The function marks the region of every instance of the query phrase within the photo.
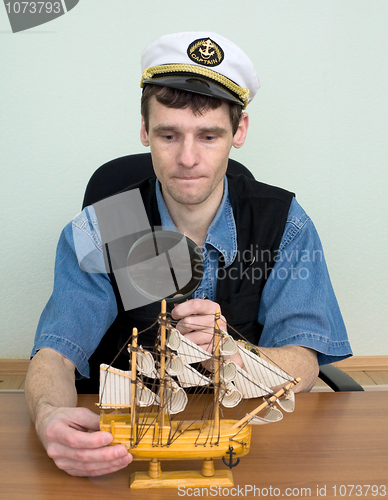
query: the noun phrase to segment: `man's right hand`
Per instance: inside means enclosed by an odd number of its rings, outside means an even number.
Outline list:
[[[73,476],[98,476],[114,472],[125,467],[133,460],[124,445],[106,446],[112,442],[113,437],[110,433],[99,430],[99,419],[98,415],[85,408],[65,408],[47,407],[40,414],[36,421],[36,430],[48,454],[59,468]]]

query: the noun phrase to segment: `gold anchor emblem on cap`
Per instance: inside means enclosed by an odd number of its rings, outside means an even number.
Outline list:
[[[224,57],[224,53],[221,47],[215,42],[209,38],[202,38],[194,41],[190,44],[187,50],[187,54],[190,59],[196,63],[201,65],[210,67],[219,65],[223,61]]]
[[[203,50],[200,46],[199,49],[198,49],[204,59],[209,59],[215,52],[215,50],[211,50],[213,51],[209,52],[209,48],[210,49],[214,48],[214,46],[210,39],[209,39],[201,45],[205,47],[205,50]]]

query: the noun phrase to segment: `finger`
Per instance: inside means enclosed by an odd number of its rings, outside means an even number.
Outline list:
[[[183,297],[183,294],[175,294],[173,298],[178,300],[176,301],[178,302],[174,303],[174,307],[178,305],[181,301],[182,300],[178,298]]]
[[[99,415],[93,412],[86,408],[58,408],[48,414],[48,422],[59,420],[66,421],[74,429],[87,431],[92,430],[96,431],[99,430]]]
[[[192,332],[184,335],[184,337],[193,342],[204,350],[210,353],[214,352],[215,346],[214,337],[213,335],[209,335],[205,332]],[[220,346],[222,342],[222,338],[220,344]]]
[[[62,418],[58,418],[53,420],[46,425],[45,436],[48,443],[58,443],[71,448],[86,448],[95,449],[103,447],[111,443],[114,437],[109,433],[104,431],[87,432],[83,429],[81,430],[73,428],[72,424]]]
[[[70,467],[66,469],[61,469],[70,475],[76,477],[94,477],[101,476],[116,472],[128,466],[128,464],[124,465],[116,465],[111,467],[107,467],[103,469],[95,469],[91,468],[84,470],[78,469],[75,464],[75,469]]]
[[[88,430],[95,430],[95,431],[99,430],[99,415],[93,412],[86,408],[73,408],[68,410],[69,415],[74,424],[75,428],[78,426],[81,428]]]
[[[214,336],[214,318],[211,316],[190,316],[179,321],[176,326],[177,330],[182,334],[185,335],[188,333],[193,332],[202,331],[210,336]],[[220,321],[219,326],[221,330],[226,330],[226,321],[222,318]]]
[[[85,448],[71,448],[59,443],[51,443],[47,449],[47,453],[54,461],[63,459],[75,462],[86,463],[106,463],[114,461],[118,459],[127,458],[128,454],[127,448],[123,445],[117,445],[95,449]]]
[[[71,475],[76,476],[94,476],[106,474],[125,468],[128,464],[132,462],[132,456],[125,450],[125,456],[114,459],[115,460],[93,461],[75,460],[65,457],[60,457],[54,460],[57,466]]]
[[[98,462],[96,463],[86,463],[69,462],[68,464],[64,464],[64,467],[58,467],[64,470],[68,473],[74,476],[98,476],[108,474],[122,469],[128,466],[132,460],[127,458],[122,458],[111,462],[105,463]]]
[[[190,316],[181,320],[177,323],[176,328],[183,334],[190,333],[188,332],[202,331],[206,332],[210,335],[212,335],[214,330],[214,323],[211,316]]]
[[[215,312],[221,309],[219,305],[213,301],[200,299],[192,299],[179,304],[175,306],[171,313],[173,318],[177,320],[181,319],[188,316],[195,315],[205,315],[209,314],[214,316]]]
[[[126,467],[129,464],[121,466],[116,466],[99,470],[86,470],[86,471],[75,469],[62,469],[70,475],[76,477],[94,477],[101,476],[113,473]]]

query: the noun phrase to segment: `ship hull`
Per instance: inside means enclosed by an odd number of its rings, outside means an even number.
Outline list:
[[[165,419],[163,429],[157,422],[157,416],[153,414],[139,415],[138,422],[133,433],[130,414],[102,414],[100,420],[100,429],[112,433],[113,437],[112,445],[119,444],[124,444],[136,460],[145,460],[154,458],[161,459],[203,459],[208,458],[219,459],[227,455],[232,446],[233,457],[246,455],[249,451],[251,439],[251,426],[246,424],[240,427],[232,428],[237,420],[221,420],[219,428],[215,428],[214,421],[195,421],[191,420],[176,422],[169,422]]]

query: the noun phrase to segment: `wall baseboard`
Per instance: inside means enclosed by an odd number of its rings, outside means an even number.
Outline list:
[[[355,356],[332,364],[345,371],[373,371],[388,370],[388,355],[386,356]],[[0,359],[0,374],[4,375],[7,374],[26,374],[28,370],[29,362],[31,362],[27,359],[12,360],[8,359]]]
[[[354,356],[340,361],[332,364],[345,371],[375,371],[388,370],[388,355],[384,356]]]
[[[29,362],[31,362],[27,359],[9,360],[11,359],[0,359],[0,375],[26,374],[28,370]]]

